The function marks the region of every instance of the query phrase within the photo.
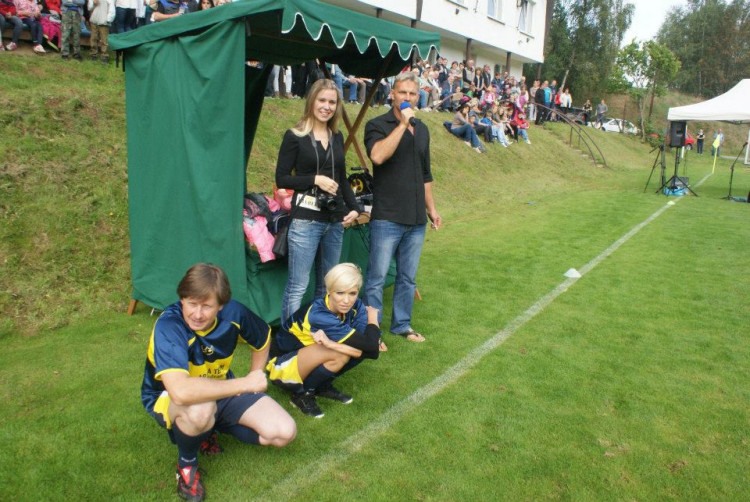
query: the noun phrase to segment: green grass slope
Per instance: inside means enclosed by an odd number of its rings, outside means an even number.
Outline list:
[[[655,194],[656,178],[644,189],[655,156],[635,139],[601,133],[597,137],[610,167],[599,167],[565,144],[569,132],[557,124],[531,129],[532,145],[520,144],[479,156],[440,128],[446,114],[422,114],[432,133],[437,202],[446,226],[428,234],[417,280],[423,300],[415,303],[414,326],[427,335],[427,343],[416,344],[385,334],[390,351],[343,376],[336,385],[356,398],[350,407],[321,401],[325,419],[311,420],[292,409],[282,391],[268,390],[298,421],[298,438],[283,450],[249,447],[222,435],[223,455],[201,460],[208,496],[213,500],[585,500],[743,500],[747,498],[750,355],[747,330],[749,205],[726,201],[730,162],[720,159],[713,174],[710,159],[692,155],[681,164],[699,197],[669,198]],[[144,308],[131,317],[124,313],[128,295],[127,208],[122,73],[96,65],[65,65],[50,58],[2,58],[0,208],[0,307],[4,355],[0,373],[0,439],[7,449],[0,459],[0,485],[7,500],[174,500],[174,446],[141,407],[138,393],[152,318]],[[296,121],[301,103],[277,100],[265,107],[248,175],[251,189],[269,190],[281,132]],[[750,171],[740,166],[735,171],[735,194],[750,190]],[[243,346],[234,361],[240,374],[247,370],[249,350]],[[588,271],[577,282],[563,283],[568,268]],[[667,157],[668,176],[674,167],[672,154]]]
[[[0,294],[0,332],[32,334],[65,325],[102,310],[123,310],[129,297],[126,140],[124,114],[123,74],[119,69],[87,64],[64,65],[57,58],[3,57],[4,69],[0,76],[3,92],[0,98],[0,150],[4,152],[0,181],[4,195],[0,201],[0,271],[4,279]],[[449,114],[432,114],[422,116],[433,132],[432,153],[440,208],[450,219],[484,213],[562,191],[575,190],[579,184],[606,184],[604,173],[613,174],[584,161],[579,152],[563,145],[567,131],[532,130],[533,145],[518,144],[505,151],[493,147],[487,156],[479,156],[447,133],[440,124]],[[294,124],[302,111],[302,101],[266,100],[248,170],[248,189],[271,192],[276,157],[283,132]],[[644,163],[640,156],[645,147],[632,140],[620,141],[602,135],[602,146],[614,172]],[[351,148],[348,156],[349,166],[361,164]],[[346,106],[353,121],[359,108]],[[383,110],[370,110],[367,117],[375,116]]]

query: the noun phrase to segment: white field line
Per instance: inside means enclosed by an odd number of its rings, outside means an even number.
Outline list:
[[[504,328],[482,344],[472,350],[459,361],[433,380],[400,401],[367,426],[344,440],[315,462],[309,463],[286,476],[285,480],[275,485],[268,493],[259,495],[260,500],[288,500],[307,486],[319,481],[323,475],[341,465],[350,456],[394,426],[402,417],[459,379],[480,361],[486,355],[500,345],[524,325],[541,312],[561,294],[576,282],[580,278],[567,278],[550,292],[543,296],[525,311],[509,322]],[[637,225],[579,270],[581,276],[585,275],[644,227],[674,204],[667,204]],[[710,176],[710,172],[695,186],[699,186]],[[681,199],[677,198],[674,203]]]

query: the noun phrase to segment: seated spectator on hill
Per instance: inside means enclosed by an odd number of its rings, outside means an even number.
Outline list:
[[[379,106],[387,106],[390,98],[391,86],[390,82],[386,78],[382,78],[378,84],[378,88],[375,97],[375,104]]]
[[[347,102],[355,104],[363,104],[366,98],[367,86],[372,82],[368,79],[361,78],[353,75],[349,75],[344,82],[344,87],[349,87],[349,98]]]
[[[527,131],[529,127],[529,124],[523,112],[517,109],[516,109],[514,114],[514,118],[511,118],[510,125],[516,133],[516,137],[521,136],[527,144],[531,144]]]
[[[507,122],[504,122],[499,107],[497,103],[492,103],[485,111],[483,121],[484,122],[491,127],[491,131],[493,138],[497,140],[503,147],[508,147],[510,144],[505,134],[505,130]]]
[[[460,104],[454,116],[450,131],[454,135],[464,140],[465,143],[473,148],[479,153],[484,153],[485,149],[478,137],[476,132],[470,123],[468,118],[469,108],[469,101]]]
[[[475,130],[478,136],[483,137],[485,143],[491,143],[492,139],[491,127],[481,122],[482,114],[479,105],[479,101],[474,97],[469,103],[469,109],[468,118],[469,122]]]
[[[448,73],[449,77],[454,77],[452,78],[458,77],[459,83],[460,86],[460,80],[462,75],[462,71],[457,61],[453,61],[451,64],[450,68],[448,69]]]
[[[61,0],[41,0],[41,9],[42,15],[40,21],[42,26],[43,36],[49,46],[55,50],[59,50],[58,46],[61,44],[61,27],[62,17]]]
[[[358,295],[363,282],[361,271],[353,263],[342,263],[333,267],[325,276],[326,295],[303,306],[283,322],[273,341],[274,353],[280,354],[269,361],[266,367],[271,383],[292,392],[291,403],[304,414],[317,418],[325,416],[317,404],[316,397],[322,397],[350,405],[354,398],[333,387],[333,381],[365,360],[379,357],[380,332],[377,309],[365,305]]]
[[[16,7],[13,0],[0,0],[0,51],[12,51],[16,50],[18,41],[23,28],[23,22],[17,15]],[[12,26],[13,29],[11,42],[6,45],[3,44],[2,37],[2,33],[6,26]]]
[[[491,84],[490,89],[484,92],[482,96],[480,104],[483,109],[490,107],[499,99],[498,91],[497,87],[493,84]]]
[[[22,23],[28,27],[31,33],[33,48],[34,53],[42,54],[46,52],[42,46],[43,38],[43,31],[40,22],[41,12],[35,0],[14,0],[17,17],[21,19]]]
[[[497,88],[499,93],[503,87],[504,81],[501,72],[497,71],[496,73],[495,71],[494,77],[491,81],[491,85],[495,85]]]
[[[425,111],[429,111],[437,107],[440,103],[441,89],[438,80],[438,72],[433,70],[427,70],[424,74],[428,77],[423,79],[427,84],[424,89],[427,94],[427,101]]]
[[[520,87],[518,96],[516,100],[516,106],[520,109],[525,111],[529,100],[529,92],[525,84],[521,84]]]

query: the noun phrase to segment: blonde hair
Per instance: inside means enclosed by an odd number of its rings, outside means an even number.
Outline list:
[[[338,132],[338,122],[342,115],[343,111],[342,105],[343,99],[341,94],[335,82],[329,79],[319,79],[313,83],[308,93],[303,114],[294,128],[291,129],[292,133],[299,137],[307,136],[312,130],[315,119],[313,107],[319,93],[325,90],[332,90],[336,91],[337,101],[336,109],[327,123],[328,128],[335,134]]]
[[[356,264],[350,263],[342,263],[333,267],[325,276],[325,284],[327,292],[342,291],[353,289],[359,290],[363,283],[363,278],[361,270]]]

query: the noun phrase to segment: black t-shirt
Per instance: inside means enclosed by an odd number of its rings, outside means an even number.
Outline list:
[[[309,193],[315,186],[315,175],[319,174],[327,176],[335,180],[339,186],[336,197],[337,207],[332,211],[322,207],[320,212],[299,206],[295,211],[294,218],[328,222],[341,220],[351,210],[362,211],[357,202],[347,179],[345,161],[343,136],[339,131],[330,138],[328,149],[324,149],[320,141],[315,141],[315,149],[310,135],[299,137],[289,130],[285,133],[279,152],[276,170],[276,183],[279,188],[293,189],[295,193],[293,200],[296,204],[298,194]]]
[[[430,163],[430,143],[429,130],[421,121],[417,121],[414,127],[414,135],[405,131],[393,155],[381,165],[373,165],[374,185],[374,197],[371,218],[386,220],[397,223],[409,225],[426,224],[427,220],[425,204],[425,193],[424,184],[433,181]],[[369,156],[375,143],[387,137],[398,126],[399,122],[392,109],[386,113],[369,121],[365,129],[365,145]]]

